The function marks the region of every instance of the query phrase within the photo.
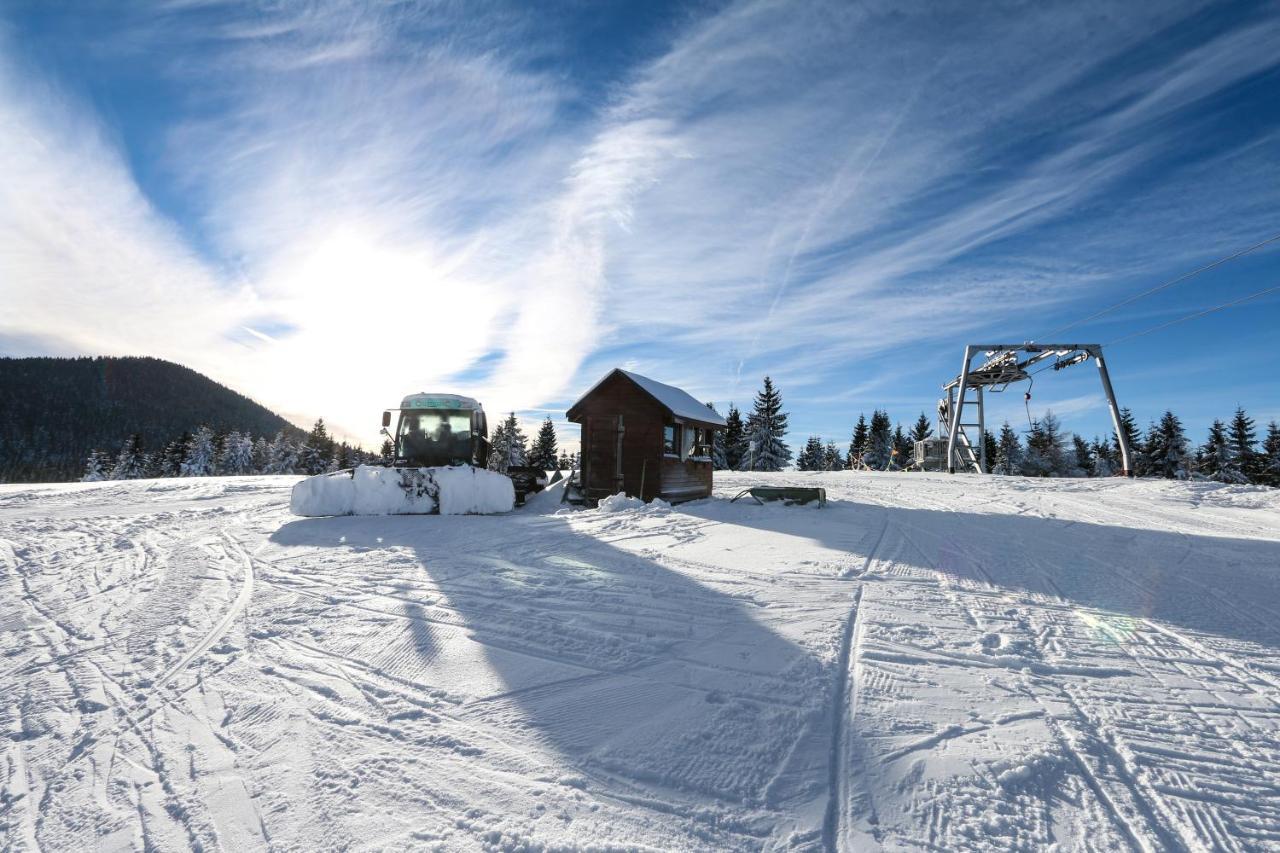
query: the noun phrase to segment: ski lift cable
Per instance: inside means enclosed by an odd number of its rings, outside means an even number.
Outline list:
[[[1211,307],[1180,316],[1174,319],[1159,323],[1150,328],[1144,329],[1122,337],[1113,339],[1101,346],[1113,347],[1120,343],[1144,336],[1144,334],[1151,334],[1189,320],[1194,320],[1240,305],[1280,290],[1280,283],[1273,287],[1269,287],[1260,291]],[[1027,374],[1029,378],[1045,370],[1052,370],[1056,365],[1051,363],[1044,366]]]
[[[1200,310],[1113,340],[1103,346],[1112,347],[1132,339],[1167,328],[1174,325],[1224,310],[1280,290],[1279,284],[1260,291],[1205,309]],[[1029,425],[1031,424],[1029,405],[1035,375],[1046,370],[1055,368],[1057,363],[1050,363],[1028,373],[1026,377],[1029,383],[1024,399]]]
[[[1105,346],[1111,347],[1134,338],[1167,328],[1174,325],[1208,315],[1261,297],[1274,292],[1280,291],[1280,285],[1276,285],[1260,291],[1205,309],[1194,312],[1157,325],[1110,341]]]
[[[1142,292],[1132,296],[1079,320],[1047,333],[1043,338],[1048,338],[1103,316],[1117,309],[1128,305],[1140,299],[1166,289],[1280,240],[1280,232],[1249,247],[1243,249]]]

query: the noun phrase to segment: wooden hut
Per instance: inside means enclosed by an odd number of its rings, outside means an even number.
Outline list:
[[[683,390],[622,369],[615,369],[605,376],[568,410],[568,419],[581,425],[581,483],[586,499],[595,500],[620,492],[649,501],[657,497],[672,503],[706,497],[711,493],[713,482],[711,452],[713,433],[727,424],[719,414]]]

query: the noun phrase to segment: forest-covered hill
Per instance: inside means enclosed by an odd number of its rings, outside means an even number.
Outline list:
[[[0,482],[40,482],[78,479],[83,472],[86,458],[93,449],[117,450],[131,434],[140,434],[143,448],[155,451],[185,432],[204,424],[219,432],[238,431],[266,437],[281,431],[301,437],[302,431],[265,407],[189,368],[159,359],[142,357],[40,358],[0,358]]]

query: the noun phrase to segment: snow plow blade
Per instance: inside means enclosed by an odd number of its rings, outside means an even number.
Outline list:
[[[803,505],[816,501],[818,507],[825,507],[826,503],[825,489],[820,487],[782,487],[759,486],[745,489],[730,501],[734,502],[748,494],[761,504],[766,502],[781,501],[787,505]]]
[[[515,492],[511,478],[498,473],[466,465],[462,466],[422,468],[396,468],[365,466],[310,477],[295,484],[291,493],[290,508],[295,515],[311,517],[351,515],[434,514],[491,514],[507,512],[514,508]]]

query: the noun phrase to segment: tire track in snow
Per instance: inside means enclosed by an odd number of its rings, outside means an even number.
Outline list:
[[[254,573],[251,559],[240,545],[223,530],[222,535],[230,550],[240,557],[244,567],[241,590],[229,610],[183,657],[156,680],[156,690],[164,689],[184,669],[217,642],[229,629],[239,615],[243,612],[252,596],[254,583]]]
[[[1143,853],[1184,849],[1156,816],[1156,807],[1146,798],[1122,757],[1101,732],[1064,685],[1024,676],[1021,688],[1027,696],[1041,706],[1049,733],[1072,764],[1100,808],[1133,850]],[[972,576],[959,578],[971,582],[975,586],[943,584],[944,593],[975,628],[980,629],[984,621],[972,605],[981,597],[1000,590],[977,556],[954,543],[949,543],[952,551],[972,563]],[[902,536],[941,576],[947,574],[903,528]],[[1036,649],[1038,659],[1044,656],[1043,639],[1030,631],[1026,636]],[[1041,604],[1020,604],[1018,609],[1028,612],[1047,609]],[[1027,554],[1024,560],[1029,566],[1036,562],[1035,555]],[[914,533],[931,533],[914,525],[908,525]],[[1044,689],[1051,683],[1055,686],[1053,690]]]
[[[832,740],[829,757],[829,795],[823,830],[824,850],[831,851],[839,850],[839,841],[842,835],[842,817],[847,805],[846,782],[848,771],[844,758],[847,747],[847,719],[853,704],[846,697],[851,687],[848,676],[853,640],[862,591],[860,586],[856,593],[853,608],[845,621],[837,664],[837,676],[832,698]]]
[[[832,702],[832,740],[829,756],[828,802],[822,833],[824,850],[833,852],[842,849],[846,830],[845,824],[852,804],[848,788],[851,768],[848,761],[849,743],[849,730],[856,714],[856,678],[850,679],[852,665],[856,659],[856,640],[864,586],[859,583],[850,612],[845,620],[837,662],[837,673]],[[881,529],[858,574],[865,575],[875,560],[889,527],[889,515],[886,510]],[[868,797],[869,821],[873,828],[878,824],[873,805]]]

